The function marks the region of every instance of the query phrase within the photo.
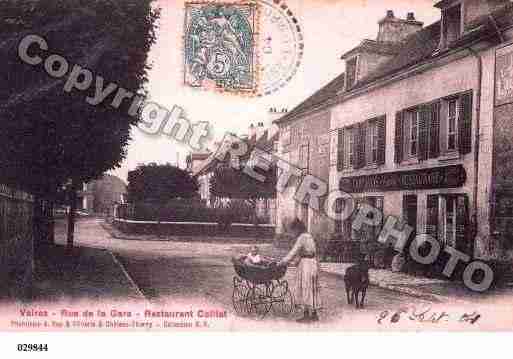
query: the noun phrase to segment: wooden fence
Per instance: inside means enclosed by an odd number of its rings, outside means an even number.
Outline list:
[[[0,184],[0,299],[18,299],[29,298],[32,285],[32,280],[34,264],[34,243],[33,226],[34,200],[32,196],[24,192],[12,189],[4,185]]]

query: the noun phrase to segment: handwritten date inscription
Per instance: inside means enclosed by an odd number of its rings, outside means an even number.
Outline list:
[[[464,323],[475,324],[482,317],[477,311],[461,314],[450,313],[443,311],[435,311],[430,307],[420,309],[412,308],[404,308],[396,310],[385,310],[380,313],[377,320],[377,324],[385,324],[389,323],[394,324],[403,321],[411,321],[421,323],[430,323],[435,324],[453,321]]]

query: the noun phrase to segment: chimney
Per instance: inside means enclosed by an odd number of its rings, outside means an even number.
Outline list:
[[[379,22],[379,31],[377,41],[379,42],[398,43],[402,41],[412,34],[422,29],[423,23],[416,20],[414,12],[408,12],[406,18],[406,19],[397,18],[392,10],[388,10],[385,17]]]

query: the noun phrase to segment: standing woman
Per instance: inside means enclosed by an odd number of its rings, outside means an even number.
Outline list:
[[[297,239],[292,249],[277,265],[287,265],[295,258],[299,259],[299,263],[297,268],[296,281],[296,299],[298,303],[304,307],[304,317],[298,320],[298,322],[309,322],[318,321],[318,316],[317,311],[320,307],[319,283],[318,279],[319,271],[319,267],[317,259],[317,252],[316,243],[312,235],[308,233],[306,227],[302,221],[296,219],[290,226],[290,230]]]

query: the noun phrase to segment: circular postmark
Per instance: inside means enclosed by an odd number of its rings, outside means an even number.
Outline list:
[[[303,37],[299,23],[292,11],[285,2],[278,0],[258,0],[260,7],[260,28],[258,49],[259,59],[259,80],[257,92],[259,96],[263,96],[271,94],[281,89],[293,78],[301,64],[304,47]]]

